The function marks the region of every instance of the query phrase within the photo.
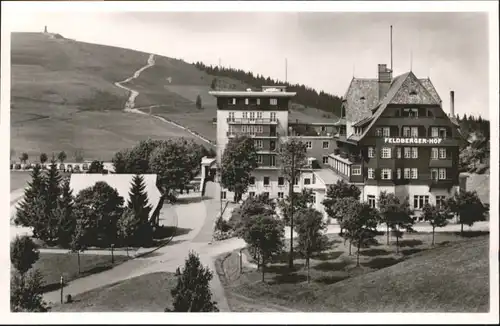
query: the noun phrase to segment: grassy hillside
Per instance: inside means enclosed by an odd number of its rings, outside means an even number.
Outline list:
[[[245,267],[242,275],[239,271],[239,260],[237,252],[224,256],[217,261],[218,272],[222,277],[229,303],[237,311],[246,311],[245,306],[240,304],[241,298],[260,306],[272,303],[305,312],[488,312],[489,305],[489,236],[479,235],[475,237],[458,239],[452,233],[443,233],[438,235],[436,247],[432,248],[417,238],[429,238],[430,234],[417,234],[406,237],[401,242],[402,249],[399,255],[384,245],[385,239],[381,238],[381,245],[368,249],[363,249],[361,253],[361,267],[355,267],[355,256],[349,256],[341,238],[335,240],[334,248],[313,258],[311,270],[311,284],[306,282],[306,273],[303,260],[299,259],[295,260],[296,270],[289,270],[285,259],[266,267],[266,283],[262,283],[260,272],[252,268]]]
[[[12,33],[11,146],[14,151],[12,159],[16,159],[22,152],[27,152],[33,160],[42,152],[52,153],[63,150],[67,152],[69,161],[76,150],[82,150],[86,159],[110,159],[116,150],[134,145],[140,140],[150,137],[164,139],[181,136],[191,138],[191,134],[153,118],[134,114],[126,114],[121,111],[128,96],[127,92],[115,86],[114,82],[123,80],[145,65],[149,54],[120,48],[78,42],[66,39],[56,39],[40,33]]]
[[[11,149],[11,159],[16,159],[22,152],[27,152],[33,161],[42,152],[52,153],[63,150],[68,153],[68,159],[72,160],[74,151],[82,151],[86,159],[110,159],[116,150],[130,146],[147,137],[165,139],[175,137],[194,138],[190,133],[151,117],[121,112],[129,92],[114,86],[115,82],[124,80],[146,64],[149,54],[141,52],[113,47],[79,42],[63,38],[54,38],[42,33],[12,33]],[[126,85],[141,92],[136,99],[136,108],[142,108],[146,112],[161,116],[185,126],[210,139],[215,139],[215,127],[211,122],[216,115],[215,99],[208,94],[213,77],[199,70],[193,65],[177,59],[156,56],[156,64],[143,72],[139,78]],[[324,112],[311,108],[306,109],[300,105],[295,105],[290,118],[305,121],[321,121],[327,117]],[[239,89],[249,87],[241,82],[227,78],[219,78],[221,83]],[[201,96],[204,110],[197,110],[195,103],[197,95]]]

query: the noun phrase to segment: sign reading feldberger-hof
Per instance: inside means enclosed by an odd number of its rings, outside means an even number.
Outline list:
[[[439,144],[442,142],[442,138],[429,138],[431,139],[423,138],[384,138],[384,142],[390,144]]]

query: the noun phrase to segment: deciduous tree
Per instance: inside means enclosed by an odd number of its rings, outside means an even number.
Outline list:
[[[453,217],[452,216],[447,208],[448,207],[439,207],[435,205],[427,204],[423,207],[423,213],[422,218],[426,221],[432,226],[432,246],[435,242],[435,231],[436,227],[444,227],[448,224],[448,220]]]
[[[290,246],[289,267],[293,269],[293,238],[294,222],[293,218],[294,210],[294,189],[295,179],[300,177],[301,170],[306,166],[307,162],[306,154],[307,150],[305,143],[293,138],[282,143],[279,149],[279,160],[282,174],[287,181],[289,186],[290,210],[288,218],[290,222],[291,233]]]
[[[485,214],[487,210],[479,198],[476,191],[461,191],[456,193],[446,201],[445,205],[454,214],[458,215],[459,221],[461,225],[461,233],[463,236],[463,228],[464,224],[470,226],[471,226],[476,222],[485,220]]]
[[[379,199],[380,221],[386,224],[389,229],[392,230],[396,238],[396,250],[399,254],[399,239],[402,235],[402,230],[409,232],[413,231],[413,226],[415,222],[412,216],[413,212],[410,208],[409,202],[407,198],[402,201],[392,193],[381,192]],[[386,239],[389,239],[388,234]]]
[[[203,267],[197,254],[190,252],[188,257],[185,262],[184,267],[178,279],[176,287],[170,291],[174,299],[173,307],[173,311],[178,312],[218,312],[217,304],[212,297],[213,295],[210,288],[210,282],[214,276],[208,267]]]
[[[258,195],[253,197],[249,197],[245,199],[241,205],[233,210],[230,218],[229,223],[235,232],[235,234],[241,237],[244,230],[245,226],[248,221],[256,216],[269,215],[275,214],[275,203],[268,197],[263,194]]]
[[[48,160],[48,157],[46,153],[41,153],[40,156],[40,162],[41,164],[45,164]]]
[[[29,155],[28,154],[24,152],[25,153],[22,153],[19,159],[20,159],[21,163],[25,163],[24,164],[28,161],[29,157]]]
[[[82,190],[76,195],[74,209],[77,221],[85,220],[89,221],[86,226],[88,233],[88,244],[92,245],[109,247],[110,245],[115,243],[117,235],[117,222],[122,214],[124,201],[117,191],[106,183],[107,182],[97,182],[94,186]]]
[[[323,214],[313,208],[307,207],[309,208],[303,208],[297,211],[295,230],[298,235],[298,249],[306,259],[307,275],[307,281],[310,282],[310,259],[313,254],[326,249],[327,241],[324,231],[325,231],[327,226],[323,219]]]
[[[345,236],[349,238],[351,242],[357,243],[357,266],[359,266],[359,259],[361,247],[367,243],[376,236],[376,232],[378,221],[378,213],[376,210],[366,203],[362,203],[356,200],[351,197],[347,197],[350,204],[341,222],[342,226],[345,230]]]
[[[128,249],[134,242],[134,238],[136,235],[140,221],[136,219],[135,214],[133,210],[129,208],[125,208],[120,218],[117,223],[118,236],[121,242],[126,245],[127,251],[128,256]]]
[[[61,164],[64,163],[64,162],[67,158],[67,154],[63,151],[62,151],[58,154],[57,158]]]
[[[337,220],[341,226],[343,217],[341,203],[338,201],[342,198],[353,198],[359,200],[361,192],[357,186],[353,185],[347,183],[342,180],[338,180],[336,184],[334,184],[328,187],[326,197],[322,202],[329,217]],[[340,232],[342,235],[342,226]]]
[[[104,169],[104,165],[103,162],[97,160],[93,160],[95,161],[92,161],[87,172],[87,173],[92,174],[98,174],[103,173]]]
[[[84,216],[79,216],[76,222],[74,231],[71,238],[70,247],[71,252],[76,253],[78,260],[78,273],[81,274],[81,268],[80,253],[85,251],[89,246],[91,242],[91,237],[90,222],[88,218]]]
[[[311,206],[313,202],[313,197],[312,190],[308,189],[304,189],[299,193],[295,193],[294,196],[294,208],[293,208],[295,212],[299,211],[299,210],[307,208]],[[290,196],[286,196],[284,199],[278,200],[278,206],[283,216],[283,220],[286,226],[290,226],[290,222],[289,218],[291,214],[292,207],[291,206],[291,200]]]
[[[241,200],[242,196],[247,190],[250,183],[251,175],[252,171],[257,167],[257,152],[254,145],[254,140],[246,136],[237,136],[237,137],[230,139],[224,151],[221,162],[221,185],[230,191],[235,193],[235,201],[237,202]]]
[[[270,262],[273,256],[274,256],[282,251],[284,243],[284,223],[280,220],[274,215],[257,215],[250,219],[245,223],[245,227],[243,231],[242,237],[245,241],[253,250],[257,252],[260,258],[262,271],[262,282],[265,282],[265,269],[266,263]]]

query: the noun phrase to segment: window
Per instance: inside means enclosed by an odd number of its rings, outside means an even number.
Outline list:
[[[401,179],[401,170],[399,167],[397,170],[397,179]]]
[[[299,179],[297,176],[294,181],[294,185],[298,185],[299,181]]]
[[[309,178],[305,178],[304,181],[304,185],[310,185],[311,183],[311,179]]]
[[[410,168],[404,168],[404,179],[410,179],[410,172],[411,172]]]
[[[404,158],[411,158],[411,148],[407,147],[405,147],[404,150]]]
[[[255,148],[260,149],[263,147],[263,141],[261,140],[254,140],[254,144]]]
[[[446,169],[444,168],[440,168],[439,171],[439,179],[441,180],[445,180],[446,178]]]
[[[447,138],[447,132],[446,128],[439,128],[439,137],[442,138]]]
[[[259,105],[260,105],[260,98],[257,98],[256,100],[256,104]]]
[[[323,164],[328,164],[329,158],[328,156],[323,156],[322,159]]]
[[[361,167],[359,166],[354,166],[350,169],[352,169],[352,175],[357,175],[357,176],[361,175]]]
[[[375,155],[375,148],[373,147],[368,147],[368,156],[369,158],[373,158]]]
[[[306,144],[306,148],[308,149],[312,149],[312,142],[311,141],[307,141]]]
[[[437,138],[439,135],[439,129],[436,127],[432,127],[431,130],[431,137],[433,138]]]
[[[402,154],[401,153],[401,148],[399,147],[396,148],[397,154],[397,158],[400,159]]]
[[[411,179],[418,179],[418,169],[416,168],[412,168],[411,171]]]
[[[367,197],[368,205],[373,208],[377,207],[376,206],[376,200],[374,195],[368,195]]]
[[[270,146],[269,146],[271,151],[274,151],[276,149],[276,145],[275,141],[270,141]]]
[[[411,156],[413,159],[417,159],[418,157],[418,147],[412,147],[411,150]]]
[[[278,192],[278,197],[279,199],[283,199],[284,197],[284,193],[282,192]]]
[[[323,149],[328,149],[329,147],[329,141],[323,141],[323,145],[322,143],[323,147]]]
[[[414,109],[410,109],[409,112],[409,117],[418,117],[418,109],[416,108],[412,108]]]
[[[418,137],[418,127],[411,127],[411,137]]]
[[[425,205],[429,203],[429,196],[427,195],[414,195],[414,209],[422,209]]]
[[[261,112],[257,112],[257,119],[262,119],[263,117],[263,113]]]
[[[235,116],[234,112],[229,112],[229,115],[228,120],[230,121],[234,121],[235,119],[234,114]]]
[[[376,128],[375,131],[375,135],[378,136],[382,136],[382,129],[380,128]]]
[[[231,105],[235,105],[236,103],[236,98],[232,98],[230,99],[229,100],[229,104]]]
[[[384,180],[390,180],[391,178],[391,169],[382,169],[381,175],[381,179]]]
[[[247,98],[245,98],[245,105],[248,105],[249,103],[249,99]]]
[[[269,192],[264,192],[263,194],[265,198],[269,198]]]
[[[283,186],[284,184],[284,177],[278,177],[278,186]]]
[[[270,105],[277,105],[277,99],[273,98],[271,98],[270,101]]]
[[[270,166],[274,167],[275,165],[276,167],[276,157],[273,155],[271,155],[270,158]]]
[[[403,137],[410,137],[411,135],[410,131],[410,127],[403,127]]]
[[[234,126],[233,125],[229,125],[228,133],[231,135],[234,134]]]
[[[368,171],[368,179],[374,179],[374,170],[373,168],[369,168]]]
[[[244,119],[248,119],[248,111],[247,113],[246,111],[242,113],[242,118]]]
[[[264,186],[269,186],[270,182],[270,177],[266,176],[264,178]]]
[[[390,137],[390,128],[388,127],[384,127],[383,130],[383,137]]]
[[[438,159],[438,148],[432,148],[431,151],[431,159]]]
[[[382,149],[381,154],[381,158],[388,159],[392,158],[391,157],[391,148],[385,147],[383,148]]]
[[[445,204],[446,198],[446,196],[436,196],[436,205],[437,207],[441,207]]]
[[[438,180],[438,169],[431,169],[431,180],[435,180],[434,181]]]
[[[250,177],[249,182],[250,185],[255,185],[255,177]]]
[[[316,204],[316,194],[314,191],[311,195],[312,199],[312,204]]]
[[[276,121],[276,112],[271,112],[270,115],[270,120],[272,121]]]
[[[255,196],[255,192],[251,191],[253,192],[249,192],[249,197],[252,198]]]
[[[250,120],[255,120],[255,112],[250,112]]]
[[[261,155],[257,155],[257,162],[258,164],[262,164],[263,162],[263,156]]]
[[[222,200],[226,199],[226,191],[221,191],[220,196],[221,194],[221,199],[224,199]]]
[[[447,155],[446,148],[440,148],[439,151],[439,159],[446,159]]]

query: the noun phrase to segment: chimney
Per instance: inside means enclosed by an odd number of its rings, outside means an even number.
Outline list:
[[[450,91],[450,113],[451,117],[455,117],[454,104],[454,91]]]
[[[385,96],[389,90],[391,85],[392,79],[392,70],[387,68],[387,64],[379,64],[378,67],[378,79],[379,101],[381,101]]]

